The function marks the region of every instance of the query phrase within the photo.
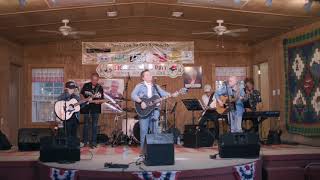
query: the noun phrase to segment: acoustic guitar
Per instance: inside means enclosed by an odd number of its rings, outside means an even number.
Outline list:
[[[80,111],[80,105],[84,103],[86,103],[90,101],[90,103],[99,103],[110,102],[110,101],[106,99],[98,100],[89,100],[93,97],[91,96],[89,97],[79,101],[74,98],[70,99],[69,101],[65,101],[63,100],[55,102],[54,107],[54,111],[57,117],[61,120],[67,120],[71,118],[73,114]]]
[[[223,106],[220,106],[219,102],[217,100],[216,107],[216,111],[220,114],[224,114],[231,110],[235,109],[235,103],[237,99],[238,98],[232,97],[234,96],[229,96],[229,99],[228,96],[221,96],[220,99],[223,103]]]

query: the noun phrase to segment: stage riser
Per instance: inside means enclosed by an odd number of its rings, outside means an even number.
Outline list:
[[[318,163],[319,165],[320,160],[320,156],[318,155],[310,154],[312,155],[296,155],[292,156],[288,155],[266,156],[263,157],[263,176],[267,177],[268,178],[264,178],[269,180],[278,179],[283,179],[298,180],[303,179],[308,176],[308,180],[318,180],[320,176],[320,165],[314,166],[316,165],[310,166],[306,171],[305,167],[311,163]]]

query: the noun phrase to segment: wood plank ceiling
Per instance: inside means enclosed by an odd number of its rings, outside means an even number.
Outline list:
[[[240,37],[232,38],[226,38],[247,42],[251,44],[267,39],[301,26],[319,21],[320,5],[314,4],[310,13],[304,11],[303,6],[306,0],[273,0],[272,7],[267,7],[264,0],[248,0],[243,6],[219,6],[212,2],[218,0],[142,0],[144,1],[125,0],[55,0],[55,4],[50,0],[27,0],[26,7],[21,7],[18,0],[0,0],[0,36],[22,44],[28,43],[56,41],[66,38],[56,34],[37,32],[38,29],[57,30],[61,24],[61,20],[66,18],[71,20],[70,25],[78,30],[97,31],[97,35],[83,38],[99,38],[109,36],[138,35],[149,35],[179,37],[187,39],[215,39],[215,36],[201,35],[192,35],[191,32],[210,31],[212,27],[216,25],[216,19],[223,19],[228,29],[240,28],[247,27],[250,32],[242,33]],[[184,13],[182,17],[175,18],[170,14],[174,11],[180,11]],[[107,17],[106,11],[118,11],[117,17]],[[229,5],[234,0],[224,0],[229,1]]]

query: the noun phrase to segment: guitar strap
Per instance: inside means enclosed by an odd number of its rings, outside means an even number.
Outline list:
[[[160,97],[161,98],[162,97],[156,85],[154,83],[153,86],[155,89],[157,93]]]
[[[214,91],[210,96],[209,99],[207,106],[208,108],[210,105],[213,101],[213,97],[215,93]]]

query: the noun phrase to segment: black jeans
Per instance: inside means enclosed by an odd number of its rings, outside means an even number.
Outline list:
[[[78,124],[78,119],[75,117],[73,117],[68,120],[64,121],[64,125],[66,125],[67,131],[67,137],[77,137],[77,131],[79,123]]]
[[[89,141],[89,123],[91,119],[91,137],[90,144],[95,145],[97,144],[98,123],[99,115],[101,114],[97,113],[92,113],[88,114],[84,114],[84,119],[83,136],[83,141],[86,145]]]
[[[219,115],[215,110],[207,110],[200,120],[199,124],[200,128],[206,128],[207,123],[209,120],[214,121],[215,127],[215,138],[218,139],[219,139],[219,123],[218,118],[220,117],[220,113]]]

